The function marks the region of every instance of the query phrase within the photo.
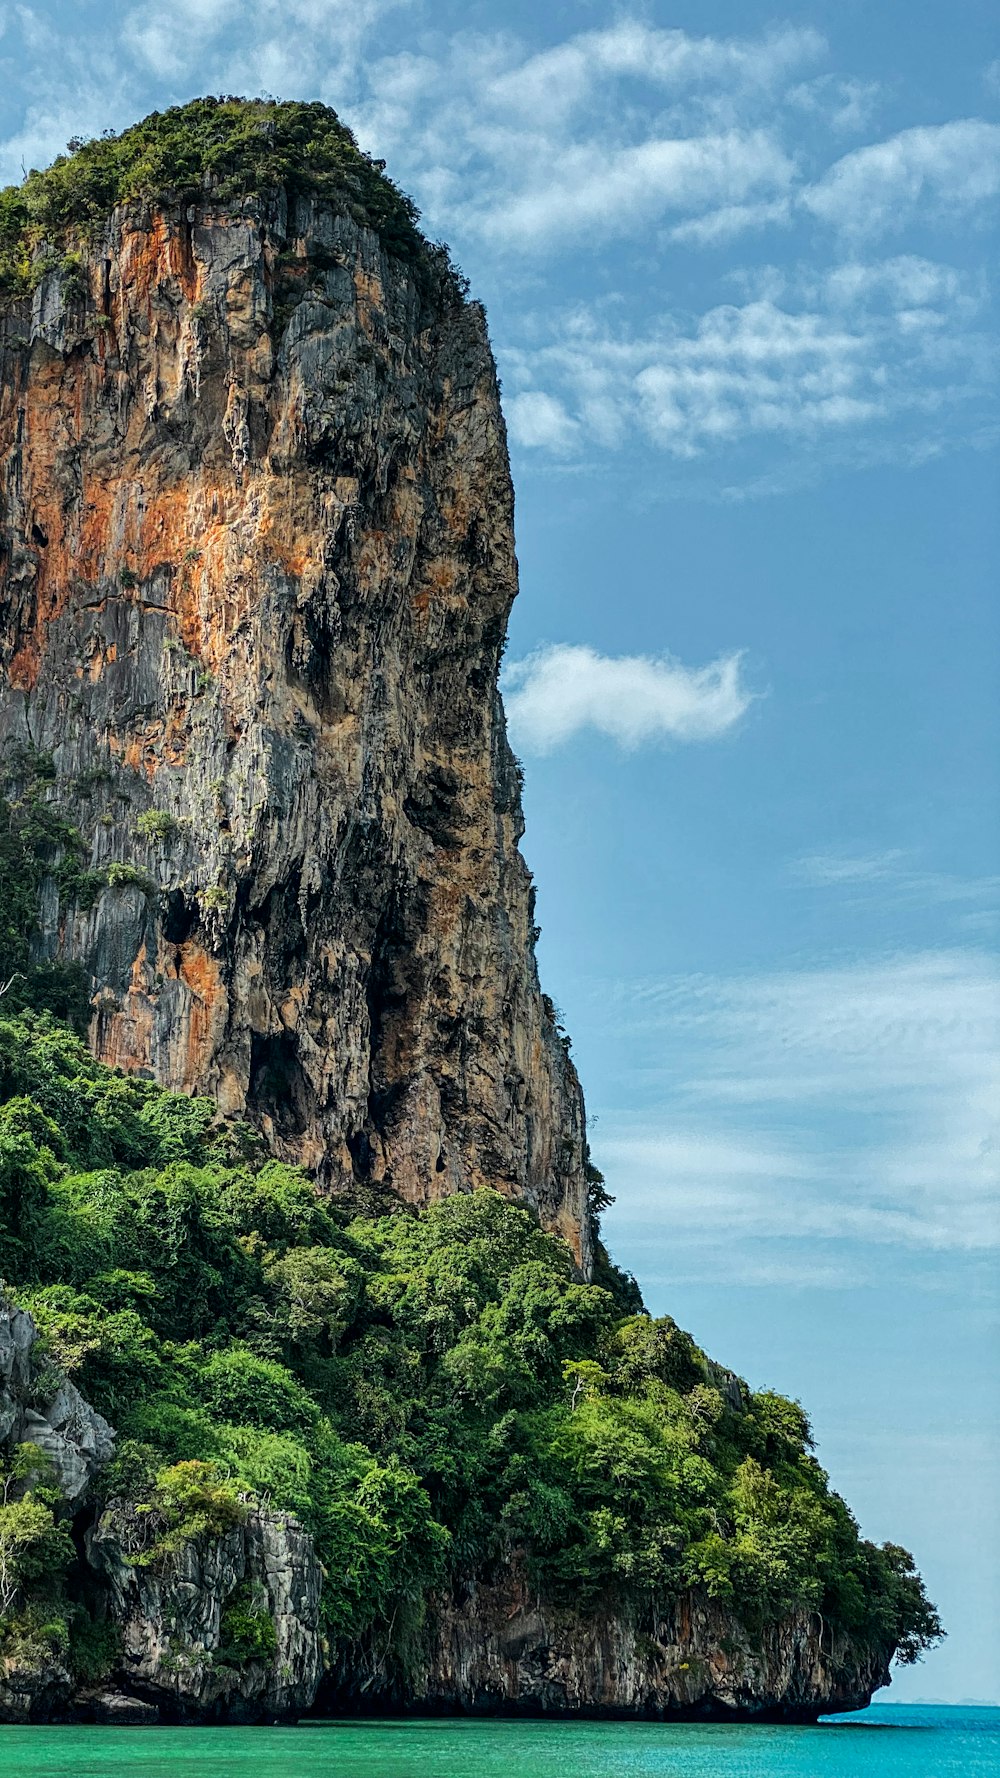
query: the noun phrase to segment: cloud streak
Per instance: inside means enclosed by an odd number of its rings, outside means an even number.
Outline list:
[[[744,36],[693,34],[630,17],[544,45],[506,31],[426,30],[408,0],[158,0],[113,8],[121,47],[110,73],[96,0],[80,0],[77,31],[55,29],[41,8],[11,8],[3,41],[8,91],[8,132],[0,147],[6,178],[59,152],[69,136],[116,125],[200,90],[315,94],[333,104],[422,206],[430,234],[446,236],[500,314],[511,436],[527,449],[569,461],[637,439],[679,461],[711,457],[749,440],[774,462],[723,490],[734,495],[787,486],[780,463],[860,461],[868,454],[916,464],[960,442],[988,442],[992,422],[980,414],[994,375],[983,327],[986,275],[942,266],[921,281],[915,268],[934,264],[914,250],[883,260],[875,244],[901,230],[958,228],[971,240],[1000,188],[1000,126],[974,117],[913,126],[845,150],[845,139],[872,132],[881,88],[829,67],[829,47],[818,31],[787,26]],[[759,255],[763,245],[811,269],[737,303],[699,302],[694,262],[703,255],[711,277],[735,250]],[[603,293],[572,313],[550,278],[572,255],[598,275],[574,276],[574,288]],[[533,315],[518,291],[537,290]]]
[[[877,261],[848,260],[824,273],[804,270],[790,276],[768,267],[756,276],[761,291],[742,302],[721,304],[693,317],[667,315],[645,333],[629,333],[609,309],[578,309],[547,324],[552,337],[524,345],[501,345],[501,358],[513,391],[507,406],[514,442],[563,454],[623,447],[639,436],[678,459],[699,458],[755,437],[811,441],[857,435],[892,422],[906,421],[906,448],[912,448],[915,434],[932,435],[935,422],[982,400],[996,378],[996,345],[974,325],[984,299],[977,279],[916,255]],[[543,398],[551,424],[535,423]]]
[[[1000,1244],[1000,1134],[996,1109],[1000,1073],[1000,970],[994,960],[973,950],[958,948],[817,968],[731,978],[690,978],[622,987],[619,1004],[629,1010],[623,1036],[644,1058],[630,1064],[662,1102],[658,1114],[637,1119],[603,1111],[593,1144],[619,1202],[617,1216],[624,1227],[640,1219],[651,1242],[660,1232],[683,1268],[696,1252],[711,1266],[733,1241],[806,1244],[820,1264],[836,1267],[852,1246],[906,1248],[913,1253],[994,1251]]]
[[[726,655],[702,668],[691,669],[669,656],[604,656],[588,646],[561,644],[544,648],[505,669],[502,689],[515,745],[524,752],[547,753],[588,729],[602,735],[628,751],[645,742],[670,740],[690,742],[716,739],[735,727],[748,710],[753,696],[744,682],[741,654]]]

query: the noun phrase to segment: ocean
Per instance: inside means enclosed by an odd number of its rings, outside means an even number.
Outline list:
[[[952,1778],[997,1778],[1000,1773],[1000,1708],[880,1707],[810,1727],[782,1726],[454,1720],[310,1722],[287,1728],[204,1728],[0,1727],[0,1770],[20,1778],[228,1778],[554,1778]]]

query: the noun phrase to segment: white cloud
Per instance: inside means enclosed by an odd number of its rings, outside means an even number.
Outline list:
[[[604,239],[640,233],[662,217],[779,199],[795,181],[795,161],[780,141],[781,90],[791,75],[804,72],[825,53],[825,40],[814,31],[785,28],[747,39],[694,36],[625,18],[606,29],[579,33],[537,53],[512,36],[460,33],[435,56],[405,52],[371,65],[350,116],[364,139],[389,156],[401,177],[415,189],[433,228],[532,257],[582,245],[591,253]]]
[[[881,91],[880,83],[836,76],[830,72],[789,89],[785,95],[786,103],[806,114],[824,119],[834,129],[846,133],[863,129],[867,124],[877,104]]]
[[[888,910],[897,910],[904,905],[951,907],[966,921],[965,909],[973,908],[978,923],[992,922],[1000,908],[1000,877],[967,877],[922,868],[912,855],[898,848],[875,853],[812,854],[797,861],[792,872],[806,886],[875,897]]]
[[[622,446],[639,434],[681,460],[730,447],[753,435],[817,442],[825,437],[851,437],[880,423],[911,416],[911,427],[896,440],[901,454],[914,451],[914,427],[926,436],[936,417],[983,398],[996,376],[996,350],[972,325],[984,298],[978,280],[915,255],[879,261],[850,261],[818,274],[811,270],[790,276],[762,267],[754,281],[762,292],[741,303],[719,305],[694,318],[666,316],[643,336],[629,335],[616,313],[580,310],[538,320],[536,335],[549,328],[549,342],[501,347],[501,359],[514,405],[527,390],[536,405],[543,394],[556,404],[558,427],[521,427],[515,413],[514,438],[522,444],[566,451]]]
[[[447,237],[489,295],[489,278],[503,291],[509,424],[515,443],[565,459],[639,438],[682,462],[751,440],[779,446],[774,461],[734,480],[730,495],[787,486],[786,461],[802,480],[825,440],[823,460],[922,462],[959,442],[986,440],[983,424],[964,419],[990,382],[986,346],[970,325],[987,283],[912,253],[877,262],[855,250],[847,262],[785,279],[784,291],[759,289],[745,303],[671,313],[669,305],[696,288],[685,249],[732,256],[733,244],[777,230],[793,252],[818,220],[859,235],[933,219],[967,222],[997,188],[1000,126],[972,119],[910,129],[831,160],[831,132],[858,131],[879,95],[875,87],[824,65],[830,53],[819,32],[787,26],[742,37],[666,30],[629,15],[539,48],[527,33],[430,30],[405,0],[124,0],[119,54],[110,65],[98,31],[65,33],[26,6],[11,13],[6,43],[17,34],[25,105],[16,130],[0,147],[6,177],[51,158],[70,136],[126,124],[145,109],[203,90],[316,94],[334,105],[423,207],[429,233]],[[548,290],[536,319],[524,313],[523,291],[542,288],[551,259],[570,252],[586,254],[603,295],[590,313],[559,314]],[[605,247],[626,239],[636,246],[626,268]],[[81,0],[81,12],[96,20],[96,0]]]
[[[691,669],[669,656],[607,657],[584,645],[549,645],[505,670],[503,684],[506,709],[516,745],[526,751],[545,753],[588,728],[598,731],[627,749],[662,738],[689,741],[713,739],[729,731],[746,712],[753,698],[742,679],[742,655],[733,653],[699,669]]]
[[[561,116],[588,101],[605,81],[627,78],[675,91],[709,82],[751,90],[767,90],[793,70],[817,59],[825,52],[825,39],[815,30],[787,28],[772,31],[755,40],[695,38],[680,30],[656,29],[636,20],[622,19],[609,29],[580,34],[557,46],[521,60],[516,67],[495,78],[487,89],[490,100],[502,107],[512,107],[534,117],[540,111]]]
[[[796,861],[793,873],[808,885],[819,887],[839,887],[844,885],[883,884],[893,878],[904,855],[899,849],[891,849],[878,853],[853,855],[813,854]]]
[[[536,391],[527,391],[509,398],[505,404],[506,419],[510,433],[517,442],[529,448],[540,447],[561,454],[573,449],[577,442],[580,430],[579,424],[570,417],[562,403],[550,395]]]
[[[885,141],[854,150],[838,160],[820,180],[802,193],[802,203],[820,219],[856,236],[896,232],[917,217],[951,220],[975,210],[1000,194],[1000,126],[972,118],[907,129]]]
[[[604,237],[632,233],[639,224],[675,210],[688,211],[738,202],[754,191],[787,187],[793,174],[792,162],[764,131],[732,132],[689,138],[651,139],[637,145],[616,148],[603,144],[574,145],[538,167],[532,182],[503,201],[484,202],[479,214],[466,214],[487,240],[549,250],[596,227]]]
[[[620,1220],[643,1219],[650,1239],[659,1224],[684,1270],[686,1259],[746,1241],[812,1243],[813,1257],[834,1262],[841,1243],[898,1244],[917,1251],[984,1251],[1000,1245],[1000,1150],[997,1089],[1000,1084],[1000,968],[975,950],[957,949],[731,979],[683,978],[665,984],[623,984],[619,1001],[629,1044],[640,1049],[645,1063],[628,1062],[649,1090],[659,1080],[662,1111],[651,1121],[603,1111],[594,1138],[595,1154],[619,1200]]]
[[[770,225],[785,225],[791,220],[792,209],[790,200],[786,197],[761,202],[744,204],[729,204],[674,226],[671,232],[671,239],[677,242],[703,246],[725,245],[741,234],[764,228]]]

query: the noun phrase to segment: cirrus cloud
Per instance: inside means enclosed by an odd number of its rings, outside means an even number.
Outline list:
[[[734,1256],[743,1264],[754,1242],[768,1264],[782,1247],[800,1244],[813,1260],[834,1261],[855,1243],[930,1251],[984,1252],[1000,1247],[1000,1130],[997,1113],[1000,977],[995,960],[975,949],[959,947],[725,978],[680,977],[668,982],[601,983],[595,994],[600,1027],[624,1074],[642,1080],[657,1108],[643,1115],[602,1108],[594,1150],[619,1200],[615,1218],[621,1231],[640,1223],[647,1245],[661,1227],[679,1272],[698,1264],[726,1271]]]
[[[695,317],[668,313],[643,333],[629,332],[611,307],[584,309],[539,321],[531,345],[500,345],[512,438],[519,444],[564,456],[590,449],[620,449],[639,436],[682,461],[720,452],[753,437],[802,442],[845,439],[894,423],[899,454],[929,449],[951,415],[971,415],[983,406],[996,377],[996,345],[975,323],[986,299],[980,278],[914,255],[841,263],[827,271],[782,272],[767,266],[747,280],[747,301],[718,304]]]

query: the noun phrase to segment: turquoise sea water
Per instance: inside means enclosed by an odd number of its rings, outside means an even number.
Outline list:
[[[213,1729],[64,1727],[0,1728],[0,1771],[22,1778],[214,1778],[952,1778],[997,1778],[1000,1773],[1000,1709],[893,1707],[810,1727],[456,1721],[311,1723],[292,1728]]]

